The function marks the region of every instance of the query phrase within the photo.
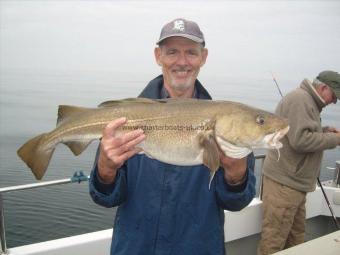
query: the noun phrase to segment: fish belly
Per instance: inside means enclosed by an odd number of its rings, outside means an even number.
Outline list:
[[[143,129],[146,136],[144,142],[139,145],[145,154],[150,157],[166,163],[177,165],[184,165],[182,166],[202,164],[202,158],[203,150],[200,145],[199,140],[200,135],[205,132],[207,120],[201,117],[195,117],[191,116],[191,118],[174,116],[169,117],[162,119],[164,118],[149,120],[145,120],[138,122],[134,121],[127,124],[125,128],[130,129],[136,129],[136,127]]]

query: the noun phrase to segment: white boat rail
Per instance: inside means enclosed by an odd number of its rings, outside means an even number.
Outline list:
[[[50,186],[51,186],[74,183],[78,183],[89,180],[89,176],[84,175],[82,171],[76,171],[72,177],[70,178],[42,182],[13,186],[6,187],[2,188],[0,188],[0,254],[7,254],[7,248],[5,228],[5,220],[4,211],[3,194],[6,193],[16,191],[20,191],[29,189],[33,189]]]

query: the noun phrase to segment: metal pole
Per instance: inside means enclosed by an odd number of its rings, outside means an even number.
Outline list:
[[[7,249],[5,233],[4,213],[3,200],[2,195],[0,192],[0,241],[1,247],[0,254],[5,254],[7,253]]]
[[[339,187],[340,185],[340,161],[336,161],[336,166],[334,174],[333,182],[334,182],[335,187]]]
[[[255,156],[255,159],[261,159],[261,169],[259,179],[259,190],[258,197],[261,201],[262,200],[263,190],[263,173],[262,173],[264,161],[265,159],[265,154],[262,154]]]
[[[326,194],[324,190],[321,182],[319,178],[317,178],[318,183],[321,189],[324,196],[326,202],[328,206],[332,216],[334,222],[338,230],[340,230],[340,227],[339,222],[338,222],[333,210]]]
[[[37,188],[42,187],[52,186],[55,185],[66,184],[71,182],[71,180],[69,177],[68,179],[64,179],[52,181],[38,182],[40,183],[26,184],[22,185],[12,186],[1,188],[0,189],[0,194],[14,191],[24,190]]]
[[[0,194],[3,193],[9,192],[22,190],[33,189],[41,187],[45,187],[57,185],[66,184],[76,182],[80,183],[81,181],[87,181],[89,178],[89,176],[83,176],[84,178],[84,180],[82,179],[78,179],[79,175],[75,175],[76,178],[71,177],[73,178],[62,179],[58,180],[41,182],[37,183],[20,185],[1,188],[0,189]]]

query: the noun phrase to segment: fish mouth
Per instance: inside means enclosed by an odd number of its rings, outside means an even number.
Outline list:
[[[289,130],[289,126],[288,126],[285,128],[270,134],[266,135],[263,139],[263,143],[267,146],[269,146],[266,148],[273,148],[278,149],[282,148],[283,145],[282,144],[280,141],[280,139],[284,137],[287,133]]]

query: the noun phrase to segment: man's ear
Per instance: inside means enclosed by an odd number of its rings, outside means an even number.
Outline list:
[[[156,47],[154,50],[154,54],[155,58],[156,61],[159,66],[162,66],[161,59],[161,51],[160,47]]]
[[[205,47],[202,51],[202,61],[200,65],[201,68],[205,63],[208,55],[208,49],[206,48]]]

